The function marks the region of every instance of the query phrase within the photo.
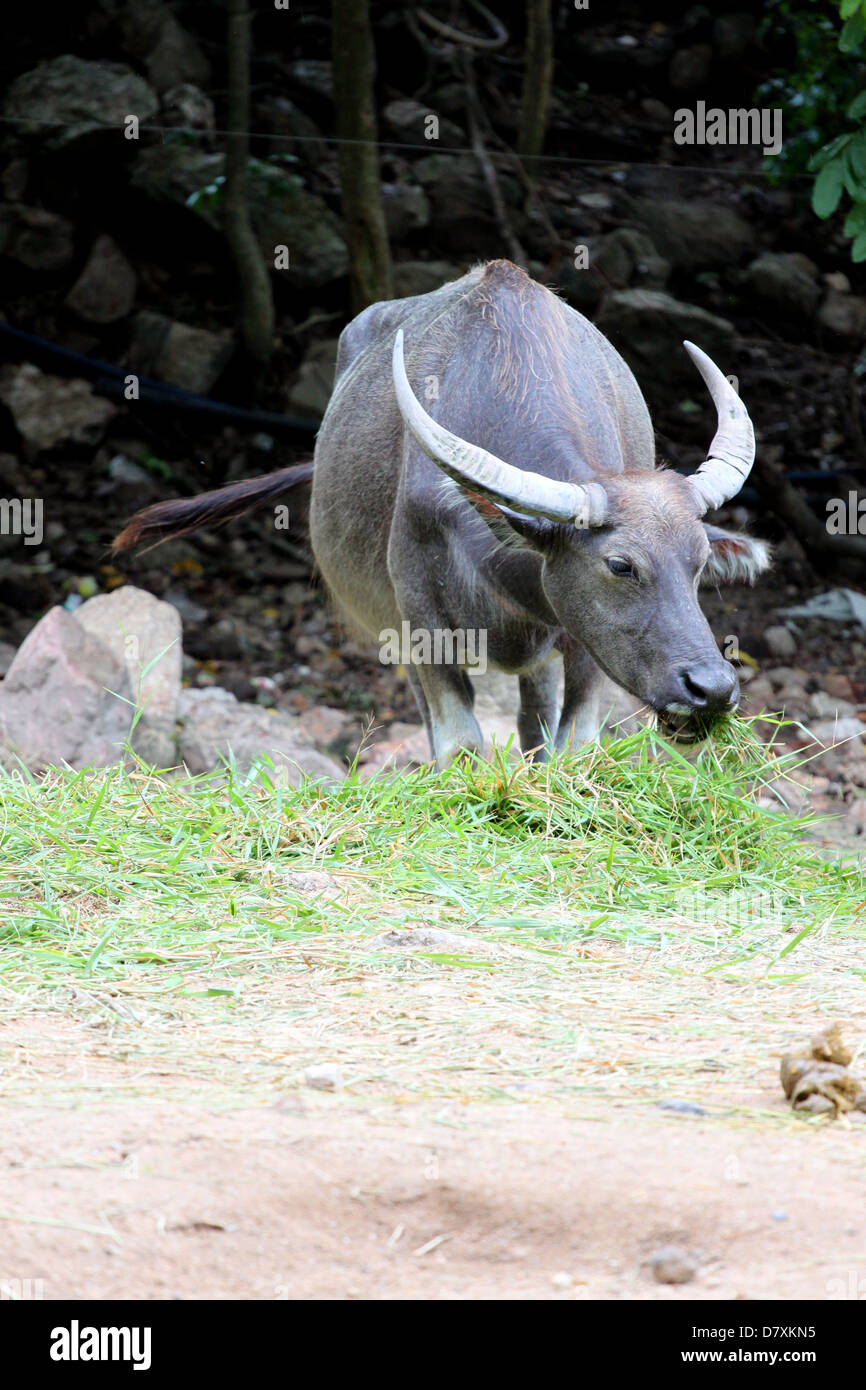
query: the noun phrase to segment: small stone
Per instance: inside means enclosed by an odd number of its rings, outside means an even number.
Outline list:
[[[822,719],[837,718],[856,718],[858,708],[851,702],[838,696],[834,696],[823,690],[818,690],[809,697],[809,709],[812,714]]]
[[[306,1067],[304,1075],[305,1085],[314,1089],[332,1092],[343,1090],[343,1079],[340,1065],[336,1063],[321,1063]]]
[[[658,1102],[657,1104],[660,1109],[672,1111],[676,1113],[698,1116],[704,1116],[707,1112],[698,1104],[687,1100],[667,1099]]]
[[[568,1272],[558,1272],[551,1277],[551,1282],[555,1287],[562,1288],[572,1287],[573,1282],[573,1278]]]
[[[772,656],[782,659],[789,659],[795,656],[797,652],[797,642],[793,635],[788,628],[782,625],[774,625],[764,631],[764,641],[767,649]]]
[[[652,1256],[651,1265],[653,1276],[657,1282],[671,1284],[683,1284],[693,1280],[697,1272],[697,1263],[688,1252],[677,1246],[664,1246]]]
[[[788,1218],[787,1212],[783,1210],[776,1210],[771,1213],[771,1219],[779,1222],[787,1220]]]

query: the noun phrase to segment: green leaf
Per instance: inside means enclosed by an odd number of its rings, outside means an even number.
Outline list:
[[[823,168],[816,179],[812,194],[812,208],[819,218],[826,219],[834,213],[840,200],[845,172],[845,166],[843,160],[834,160]]]
[[[846,157],[849,167],[862,184],[864,189],[864,196],[866,196],[866,130],[863,130],[847,150]]]
[[[840,13],[842,19],[846,20],[853,16],[861,6],[861,0],[841,0]]]
[[[839,39],[839,47],[842,52],[850,52],[858,46],[866,35],[866,16],[861,8],[846,21]]]
[[[856,238],[853,244],[851,253],[853,262],[859,262],[866,261],[866,232],[861,232]]]
[[[866,232],[866,201],[858,201],[850,210],[845,220],[843,228],[844,234],[851,237],[855,236],[862,232]]]
[[[849,119],[857,119],[866,116],[866,91],[862,91],[850,104],[847,111],[847,115]]]
[[[821,169],[840,151],[853,139],[851,132],[838,136],[813,154],[808,162],[807,168],[809,172],[816,172]]]

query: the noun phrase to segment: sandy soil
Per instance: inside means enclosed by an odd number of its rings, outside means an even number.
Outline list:
[[[833,1124],[790,1116],[769,1066],[766,1083],[706,1116],[689,1116],[608,1094],[571,1106],[533,1099],[488,1103],[430,1100],[409,1103],[300,1089],[256,1106],[165,1102],[155,1079],[150,1100],[126,1098],[136,1066],[91,1055],[84,1026],[44,1018],[39,1025],[42,1054],[34,1097],[1,1108],[0,1280],[41,1280],[44,1298],[425,1299],[646,1299],[866,1297],[866,1115]],[[673,1243],[692,1253],[698,1269],[693,1282],[678,1286],[655,1283],[648,1261],[658,1247]],[[3,1054],[14,1063],[23,1029],[2,1028]],[[37,1099],[48,1082],[58,1087],[50,1103]]]

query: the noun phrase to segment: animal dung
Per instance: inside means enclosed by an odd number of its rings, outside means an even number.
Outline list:
[[[694,1279],[698,1268],[697,1262],[691,1254],[678,1246],[668,1245],[656,1251],[649,1261],[653,1277],[658,1283],[675,1284],[687,1283]]]
[[[795,1110],[813,1114],[827,1113],[835,1117],[853,1109],[866,1110],[866,1082],[848,1069],[854,1055],[842,1040],[840,1026],[837,1022],[813,1036],[808,1044],[783,1056],[780,1066],[780,1079],[785,1095]]]

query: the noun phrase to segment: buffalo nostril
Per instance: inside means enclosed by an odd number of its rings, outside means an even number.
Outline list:
[[[695,707],[714,711],[729,708],[736,702],[738,691],[738,683],[735,673],[730,666],[706,663],[681,672],[682,685],[691,704]]]

